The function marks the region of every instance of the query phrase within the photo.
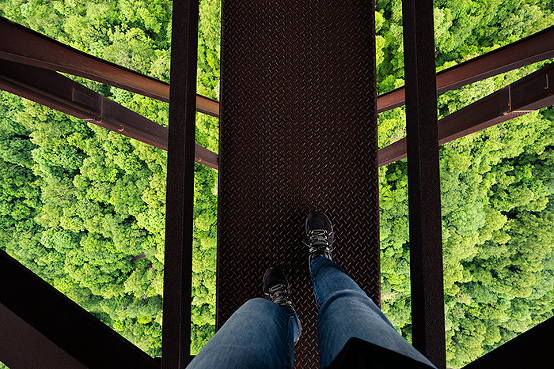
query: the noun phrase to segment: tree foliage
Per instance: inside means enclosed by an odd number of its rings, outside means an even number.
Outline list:
[[[0,96],[0,167],[0,246],[44,279],[153,357],[161,355],[165,210],[166,153],[157,149],[36,104],[2,92]],[[14,0],[2,2],[2,15],[14,21],[85,52],[162,80],[169,81],[171,22],[171,0],[72,1]],[[213,334],[215,322],[216,171],[199,165],[195,169],[195,213],[193,289],[193,351],[197,352]],[[199,57],[198,68],[200,93],[214,97],[219,77],[219,23],[215,15],[219,8],[219,1],[202,1],[201,8]],[[168,125],[168,105],[149,98],[74,77],[79,82],[162,125]],[[218,120],[198,115],[197,142],[217,152]]]
[[[161,354],[165,209],[166,152],[159,150],[6,93],[0,93],[0,238],[0,247],[153,357]],[[554,109],[545,109],[444,145],[440,150],[441,167],[447,355],[449,366],[460,367],[553,315],[554,267],[553,233],[554,227],[554,146],[553,142]],[[165,81],[169,81],[171,22],[171,0],[84,1],[2,0],[1,15],[78,49]],[[545,28],[554,21],[552,4],[535,0],[512,2],[507,0],[467,1],[436,0],[434,9],[437,70],[442,70]],[[407,182],[406,160],[379,169],[383,311],[409,341],[411,336]],[[192,350],[197,353],[214,333],[215,320],[216,218],[217,172],[198,165],[195,171],[195,191],[192,296]],[[380,93],[404,85],[401,0],[376,1],[377,88]],[[197,93],[219,99],[221,0],[200,0]],[[536,70],[543,62],[440,95],[438,113],[441,118]],[[119,89],[72,77],[103,95],[167,127],[169,107],[164,103]],[[405,116],[403,107],[379,114],[379,147],[383,147],[405,136]],[[196,142],[218,152],[218,119],[197,114]]]
[[[449,143],[440,148],[444,262],[445,316],[448,365],[459,368],[528,329],[554,315],[552,267],[553,248],[552,173],[553,136],[549,134],[553,124],[554,109],[547,108]],[[536,1],[525,1],[516,4],[500,1],[435,1],[435,32],[437,69],[441,70],[529,35],[552,24],[552,6]],[[383,309],[393,323],[407,339],[411,338],[407,182],[407,166],[404,160],[379,169],[380,189]],[[378,67],[378,88],[381,93],[403,84],[400,1],[386,2],[377,1],[377,53],[383,52],[383,61]],[[543,62],[439,95],[438,117],[444,117],[538,69]],[[405,136],[405,117],[403,109],[396,109],[379,115],[379,147],[383,147]],[[379,36],[386,40],[380,46]]]

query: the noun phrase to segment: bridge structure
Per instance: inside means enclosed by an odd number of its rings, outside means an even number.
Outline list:
[[[315,310],[302,242],[302,219],[314,207],[332,214],[341,246],[335,259],[378,304],[380,300],[379,222],[377,167],[408,157],[411,292],[413,345],[441,369],[446,367],[439,169],[439,145],[554,103],[554,67],[550,65],[438,121],[437,94],[539,61],[554,58],[554,27],[437,73],[435,67],[432,0],[403,0],[405,70],[406,86],[377,97],[375,83],[375,56],[374,5],[372,1],[358,0],[335,4],[322,0],[262,3],[251,0],[225,1],[222,9],[221,102],[196,94],[198,1],[175,0],[173,6],[173,26],[170,85],[163,82],[81,52],[2,18],[0,23],[0,88],[124,135],[168,151],[167,206],[164,284],[163,352],[161,360],[152,359],[4,253],[0,253],[0,360],[12,368],[116,368],[184,368],[190,360],[192,242],[194,166],[197,162],[219,171],[217,294],[217,324],[219,328],[241,303],[259,294],[261,277],[266,267],[277,263],[287,270],[292,283],[298,312],[306,331],[296,350],[296,367],[311,368],[319,367],[316,341]],[[554,319],[550,319],[470,364],[466,368],[546,367],[551,364],[549,349],[554,346]],[[71,74],[169,102],[169,128],[165,128],[60,74]],[[378,151],[377,144],[377,113],[406,104],[407,137]],[[220,117],[220,149],[218,155],[195,143],[195,112]]]

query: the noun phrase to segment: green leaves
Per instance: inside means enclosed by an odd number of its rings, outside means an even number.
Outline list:
[[[165,187],[167,154],[163,151],[5,93],[0,93],[0,165],[2,169],[0,178],[0,245],[42,277],[151,355],[161,355],[161,338],[165,213]],[[81,1],[57,2],[34,0],[14,0],[2,7],[3,15],[78,49],[168,82],[170,61],[171,2],[166,0]],[[216,206],[217,172],[197,165],[195,183],[195,235],[193,289],[193,349],[199,350],[214,333],[215,317]],[[198,92],[214,98],[219,95],[220,1],[202,1],[200,7]],[[168,126],[168,104],[115,88],[72,77],[98,92],[164,126]],[[218,119],[198,114],[196,141],[216,152],[218,148]]]
[[[546,295],[552,297],[553,271],[552,250],[550,237],[553,187],[552,143],[553,110],[548,108],[444,145],[441,149],[441,196],[443,220],[444,274],[448,366],[461,367],[553,314],[551,302],[545,302]],[[434,13],[437,69],[441,70],[521,38],[546,27],[543,20],[552,18],[552,9],[538,2],[512,3],[503,0],[483,1],[435,1]],[[409,309],[409,271],[406,267],[409,258],[406,162],[400,161],[380,169],[380,225],[383,310],[407,339],[411,337],[411,317],[404,311]],[[403,84],[400,3],[378,1],[376,19],[378,72],[377,76],[378,92],[382,93]],[[539,67],[531,66],[439,95],[438,105],[439,117],[444,117],[526,75]],[[402,108],[379,114],[379,149],[405,136],[405,116]],[[524,28],[521,22],[529,22]]]
[[[161,344],[165,211],[166,152],[5,93],[0,93],[0,246],[83,307],[151,355],[160,356]],[[461,366],[553,315],[554,283],[554,200],[554,143],[553,128],[554,110],[550,108],[452,142],[441,148],[441,170],[444,260],[444,277],[448,359],[451,366]],[[166,0],[75,1],[12,0],[2,7],[2,15],[79,49],[168,82],[170,60],[171,2]],[[437,70],[441,70],[521,38],[554,23],[554,16],[549,2],[494,0],[484,2],[437,0],[434,9]],[[383,311],[406,338],[411,340],[409,251],[406,160],[379,169]],[[215,332],[217,172],[197,164],[195,171],[195,197],[192,292],[192,352],[197,353]],[[378,93],[404,85],[401,0],[376,1],[376,49]],[[219,96],[221,0],[201,0],[200,5],[197,92],[217,100]],[[538,67],[534,65],[439,95],[439,117],[445,116],[514,81]],[[168,104],[112,87],[84,81],[96,91],[162,125],[168,126]],[[401,107],[378,115],[380,148],[405,137],[405,112]],[[197,113],[196,142],[217,153],[218,147],[218,119]]]

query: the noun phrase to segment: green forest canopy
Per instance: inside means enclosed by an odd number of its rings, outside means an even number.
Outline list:
[[[0,96],[0,247],[150,355],[161,356],[163,282],[166,154],[162,151],[4,92]],[[546,319],[554,315],[554,255],[552,238],[554,234],[554,152],[551,132],[554,124],[554,109],[547,108],[442,146],[440,153],[441,166],[447,354],[448,366],[460,367]],[[85,52],[168,82],[169,78],[171,19],[171,2],[138,0],[99,1],[0,0],[1,15]],[[532,34],[554,23],[553,3],[534,0],[511,2],[507,0],[457,1],[435,1],[436,65],[438,71]],[[383,311],[409,341],[411,336],[406,160],[379,169]],[[215,332],[215,284],[217,172],[197,165],[195,183],[192,350],[197,353]],[[400,0],[376,1],[378,88],[379,94],[403,85],[402,22]],[[217,99],[219,90],[220,0],[200,0],[198,93]],[[540,63],[439,95],[439,116],[445,116],[539,68]],[[163,125],[167,125],[167,104],[119,89],[75,78],[103,95]],[[379,115],[379,148],[406,136],[403,107]],[[197,143],[218,152],[218,120],[205,115],[197,114]]]

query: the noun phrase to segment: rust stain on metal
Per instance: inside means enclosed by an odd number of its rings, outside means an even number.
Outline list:
[[[528,76],[523,78],[500,90],[438,121],[439,129],[439,143],[443,144],[531,112],[554,104],[554,87],[545,82],[549,89],[544,88],[540,81],[548,80],[549,76],[554,73],[554,64],[551,64]],[[406,139],[404,138],[378,151],[378,165],[383,166],[402,159],[406,157]]]
[[[437,93],[442,93],[454,89],[527,65],[554,57],[554,26],[518,41],[472,59],[437,73]],[[405,101],[404,86],[378,96],[377,101],[377,109],[379,113],[404,105]]]
[[[167,129],[144,117],[61,75],[53,71],[0,59],[0,88],[33,101],[105,128],[167,151]],[[217,170],[218,166],[218,155],[199,145],[195,145],[196,156],[202,159],[202,164]],[[86,96],[88,104],[84,104],[79,101],[79,96]]]
[[[0,18],[0,33],[2,37],[0,41],[0,59],[12,61],[70,74],[86,78],[166,102],[169,102],[169,84],[156,79],[82,52],[1,17]],[[217,117],[219,117],[219,102],[201,95],[196,95],[196,110],[202,113]]]

